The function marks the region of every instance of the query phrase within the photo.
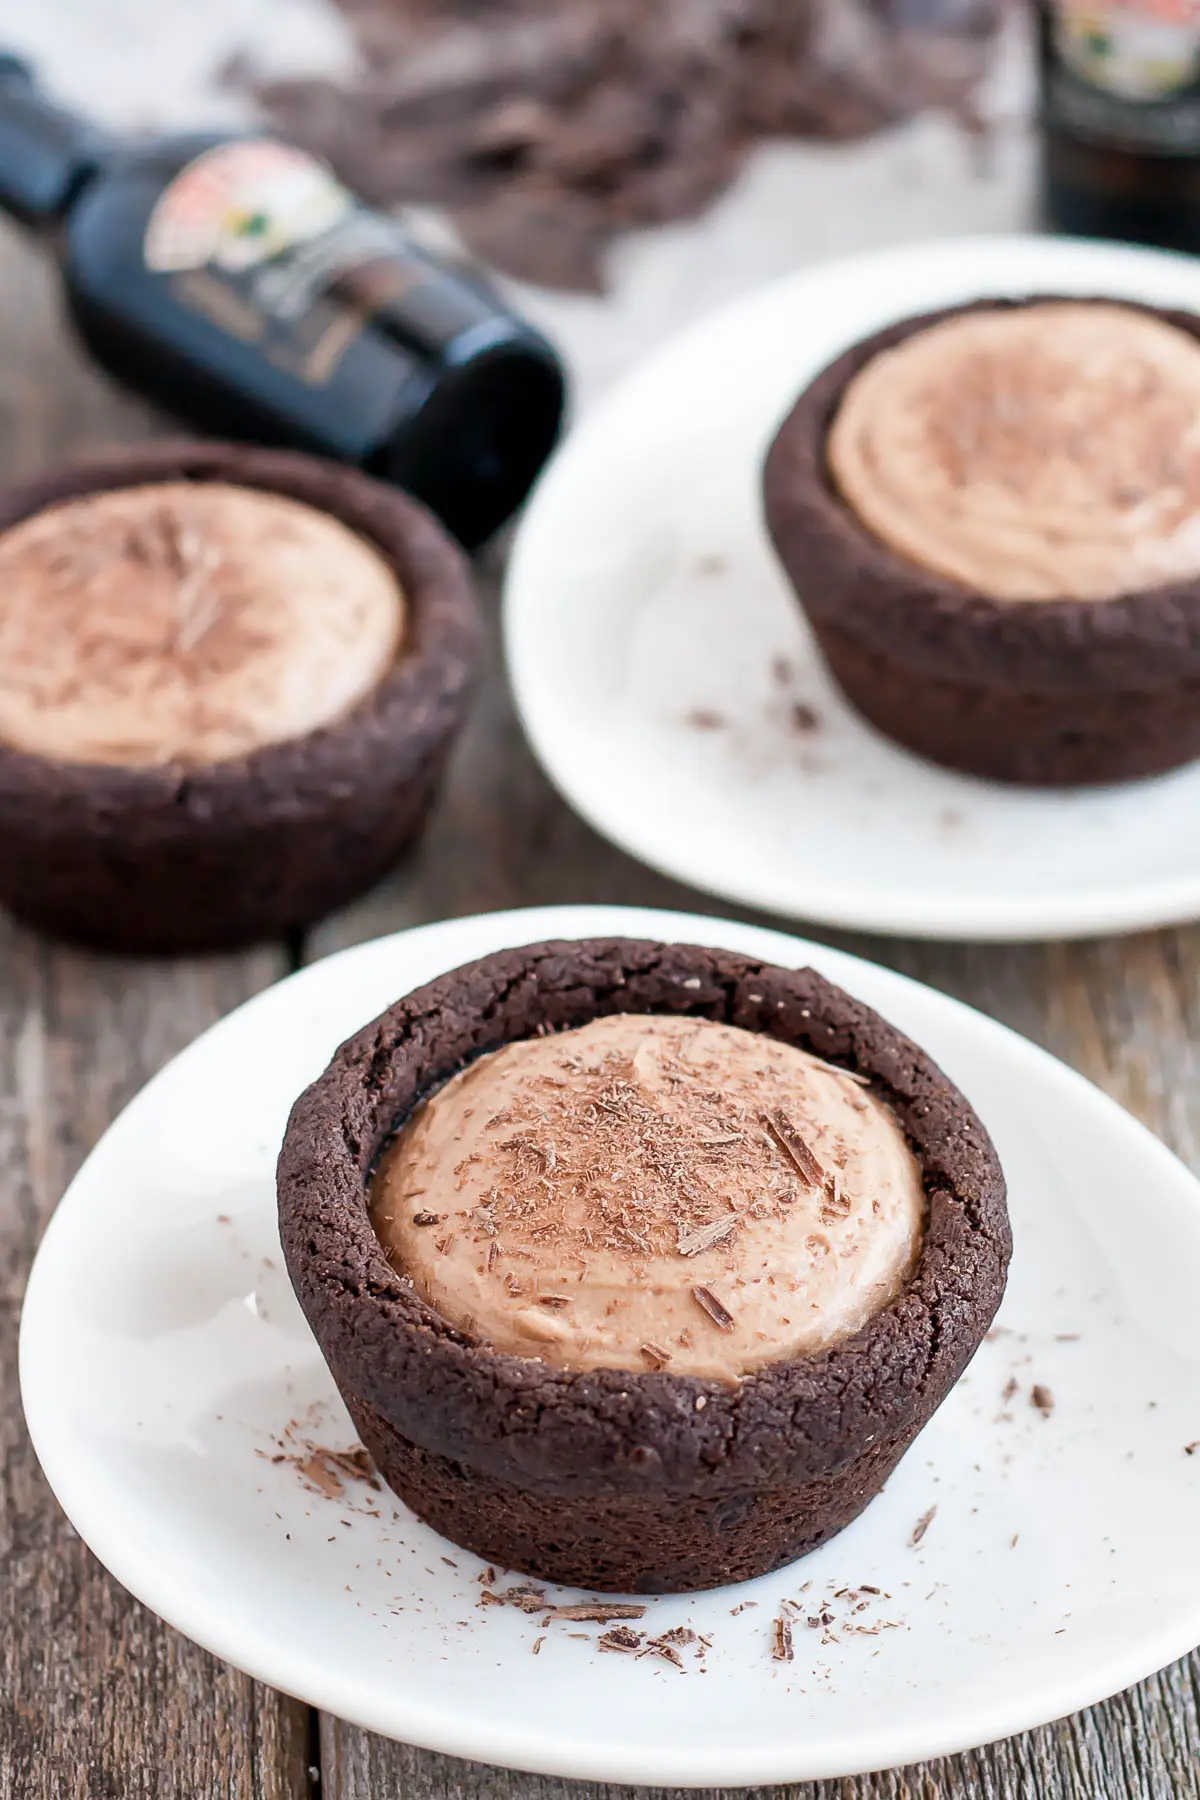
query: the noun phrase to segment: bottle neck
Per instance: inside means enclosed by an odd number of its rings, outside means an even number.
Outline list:
[[[65,217],[79,193],[117,147],[115,139],[80,116],[48,100],[35,85],[30,68],[18,58],[0,52],[0,209],[28,225],[50,224]]]

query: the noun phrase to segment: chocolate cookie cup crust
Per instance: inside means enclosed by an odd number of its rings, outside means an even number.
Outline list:
[[[364,1441],[389,1484],[439,1531],[490,1560],[548,1579],[608,1591],[680,1591],[749,1578],[812,1549],[857,1516],[956,1381],[990,1325],[1003,1292],[1010,1245],[1003,1177],[985,1129],[960,1094],[921,1051],[870,1010],[810,970],[788,971],[725,951],[615,939],[547,943],[490,956],[445,976],[400,1001],[346,1044],[293,1108],[278,1165],[280,1228],[287,1267],[304,1311]],[[388,1262],[367,1216],[367,1184],[379,1152],[421,1099],[474,1057],[540,1030],[563,1030],[619,1010],[710,1018],[768,1034],[863,1074],[900,1119],[923,1171],[929,1210],[924,1242],[909,1285],[856,1335],[813,1357],[770,1364],[735,1384],[661,1372],[573,1372],[493,1351],[436,1315]]]
[[[301,928],[367,889],[398,860],[423,824],[439,775],[469,699],[481,644],[481,628],[466,560],[429,513],[410,498],[349,468],[297,454],[222,444],[176,441],[116,452],[0,493],[0,532],[61,500],[169,480],[218,481],[288,496],[334,516],[368,541],[396,572],[408,602],[406,636],[390,673],[347,717],[307,735],[222,762],[147,768],[75,763],[24,753],[0,742],[0,903],[40,930],[102,948],[154,954],[233,948]]]
[[[909,561],[874,536],[837,491],[828,472],[826,450],[830,426],[850,381],[875,356],[934,324],[951,317],[1063,299],[1064,295],[988,299],[909,318],[854,345],[817,376],[786,416],[768,452],[762,481],[769,535],[833,673],[858,710],[888,736],[932,760],[977,775],[1019,783],[1079,785],[1121,781],[1160,773],[1200,756],[1200,580],[1172,583],[1106,600],[999,601]],[[1125,304],[1200,339],[1200,316],[1121,300]]]

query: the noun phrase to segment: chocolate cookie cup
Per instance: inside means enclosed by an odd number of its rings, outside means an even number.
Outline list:
[[[878,729],[921,756],[971,774],[1014,783],[1064,785],[1111,783],[1162,773],[1200,756],[1200,578],[1177,580],[1104,599],[1001,600],[911,561],[872,533],[837,489],[827,462],[831,429],[850,384],[874,359],[934,325],[987,310],[1007,312],[1061,297],[991,299],[907,319],[854,345],[817,376],[784,419],[766,458],[763,485],[768,532],[833,674],[852,703]],[[1185,312],[1092,299],[1083,305],[1118,305],[1200,339],[1200,319]]]
[[[603,1591],[664,1592],[706,1588],[755,1576],[810,1551],[849,1523],[874,1495],[964,1370],[992,1321],[1004,1289],[1010,1245],[1003,1176],[983,1124],[930,1058],[869,1009],[810,970],[791,971],[720,950],[611,939],[545,943],[489,956],[411,993],[340,1048],[326,1072],[295,1102],[278,1164],[279,1226],[288,1270],[303,1309],[365,1444],[387,1482],[426,1522],[487,1560],[546,1579]],[[853,1073],[893,1110],[919,1166],[928,1209],[917,1258],[901,1291],[857,1332],[817,1354],[769,1362],[733,1383],[656,1369],[575,1371],[495,1350],[428,1307],[386,1256],[368,1215],[368,1185],[381,1154],[422,1101],[475,1059],[520,1040],[576,1028],[611,1014],[652,1014],[721,1022],[801,1049]]]
[[[168,954],[232,948],[301,929],[369,887],[400,858],[421,827],[468,700],[480,651],[480,626],[466,561],[429,513],[408,497],[347,468],[298,454],[179,440],[126,450],[40,478],[0,495],[0,533],[62,503],[165,483],[220,484],[298,502],[349,529],[394,575],[404,603],[404,635],[382,677],[348,713],[315,730],[217,760],[139,765],[66,760],[0,743],[0,903],[41,931],[108,950]]]

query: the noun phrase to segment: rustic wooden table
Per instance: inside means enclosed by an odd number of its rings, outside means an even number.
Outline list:
[[[222,1014],[293,967],[351,941],[432,919],[530,903],[610,901],[721,911],[708,900],[647,872],[601,842],[557,800],[527,752],[510,708],[494,642],[490,675],[421,854],[383,890],[296,945],[272,945],[238,957],[151,964],[104,959],[44,943],[0,919],[0,1692],[0,1800],[479,1800],[490,1795],[536,1800],[598,1800],[617,1791],[489,1769],[382,1741],[250,1681],[173,1633],[110,1580],[67,1525],[40,1474],[23,1428],[16,1379],[17,1317],[34,1245],[69,1179],[113,1115],[165,1060]],[[1095,943],[984,947],[840,938],[836,941],[967,999],[1042,1043],[1108,1089],[1200,1169],[1200,928]],[[1112,1800],[1200,1800],[1200,1658],[1193,1657],[1107,1704],[1039,1732],[966,1756],[903,1772],[792,1790],[800,1800],[933,1800],[937,1796]],[[110,391],[72,352],[49,275],[35,256],[6,234],[0,241],[0,478],[8,479],[108,441],[139,439],[157,428],[147,413]]]

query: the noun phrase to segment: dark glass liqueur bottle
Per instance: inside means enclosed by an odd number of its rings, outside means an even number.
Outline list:
[[[123,144],[45,98],[18,59],[0,56],[0,206],[29,225],[45,226],[58,254],[71,316],[90,351],[114,376],[199,428],[223,437],[300,448],[355,464],[418,495],[469,548],[484,541],[522,501],[556,439],[563,407],[563,375],[551,346],[480,283],[438,264],[393,221],[363,206],[319,161],[277,139],[256,135],[189,135]]]
[[[1041,78],[1042,190],[1046,222],[1064,231],[1200,252],[1200,0],[1035,0]]]

